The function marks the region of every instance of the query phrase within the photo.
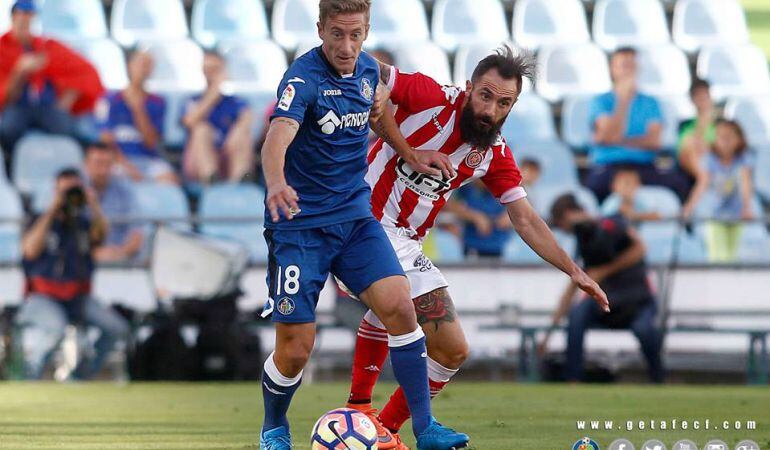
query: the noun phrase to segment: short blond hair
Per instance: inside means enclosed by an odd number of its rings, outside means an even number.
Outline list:
[[[319,9],[319,19],[322,24],[329,18],[340,14],[363,13],[367,16],[367,23],[370,15],[371,0],[320,0]]]

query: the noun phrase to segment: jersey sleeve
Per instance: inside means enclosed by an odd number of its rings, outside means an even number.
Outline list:
[[[270,118],[272,120],[278,117],[283,117],[293,119],[302,125],[306,111],[315,104],[317,96],[316,82],[310,78],[310,74],[304,73],[296,62],[285,74],[278,88],[277,94],[278,100],[275,109]]]
[[[607,95],[599,95],[592,100],[589,107],[589,121],[592,130],[595,130],[597,121],[602,117],[613,113],[613,108]]]
[[[97,126],[100,132],[109,132],[115,127],[115,119],[113,97],[103,97],[97,102],[95,110],[95,118]]]
[[[450,86],[442,86],[432,78],[419,72],[413,73],[402,72],[391,65],[391,71],[387,85],[391,92],[390,100],[400,108],[413,112],[419,112],[427,109],[446,104],[447,101],[454,102],[462,91],[458,88]]]
[[[508,145],[493,147],[494,154],[488,171],[481,179],[493,195],[503,204],[511,203],[526,197],[526,192],[521,184],[521,173],[513,157],[512,151]]]

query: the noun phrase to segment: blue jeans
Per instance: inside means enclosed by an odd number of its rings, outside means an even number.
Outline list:
[[[587,329],[594,328],[604,328],[600,320],[603,314],[598,305],[591,298],[582,301],[573,307],[569,314],[566,375],[569,381],[580,381],[583,375],[584,343],[584,336]],[[654,301],[651,301],[640,309],[630,323],[629,328],[640,342],[642,353],[647,361],[650,379],[654,382],[659,383],[664,381],[665,373],[662,363],[661,356],[662,334],[656,322],[656,306]]]
[[[73,116],[67,112],[61,110],[54,105],[9,105],[2,112],[2,117],[0,121],[0,145],[8,155],[12,155],[16,143],[31,129],[38,129],[47,133],[72,136],[76,135],[76,122]]]
[[[51,354],[58,346],[64,335],[65,329],[68,324],[76,322],[97,328],[101,333],[94,346],[95,356],[91,361],[81,361],[76,371],[77,377],[89,378],[98,372],[110,352],[118,341],[127,339],[130,331],[128,323],[120,315],[88,296],[68,302],[61,302],[40,294],[30,294],[17,316],[17,324],[20,328],[20,334],[25,366],[25,374],[28,379],[39,379]]]

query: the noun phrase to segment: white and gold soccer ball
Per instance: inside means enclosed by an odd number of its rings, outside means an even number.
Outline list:
[[[351,409],[336,409],[325,414],[316,422],[311,435],[311,450],[377,450],[377,432],[373,423],[364,413]]]

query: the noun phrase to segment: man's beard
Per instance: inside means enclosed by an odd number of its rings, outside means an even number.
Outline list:
[[[504,118],[497,123],[493,123],[491,118],[477,118],[475,113],[469,102],[463,109],[461,115],[459,123],[462,139],[467,143],[479,149],[486,149],[494,145],[506,118]],[[490,126],[484,130],[480,124],[482,121]]]

